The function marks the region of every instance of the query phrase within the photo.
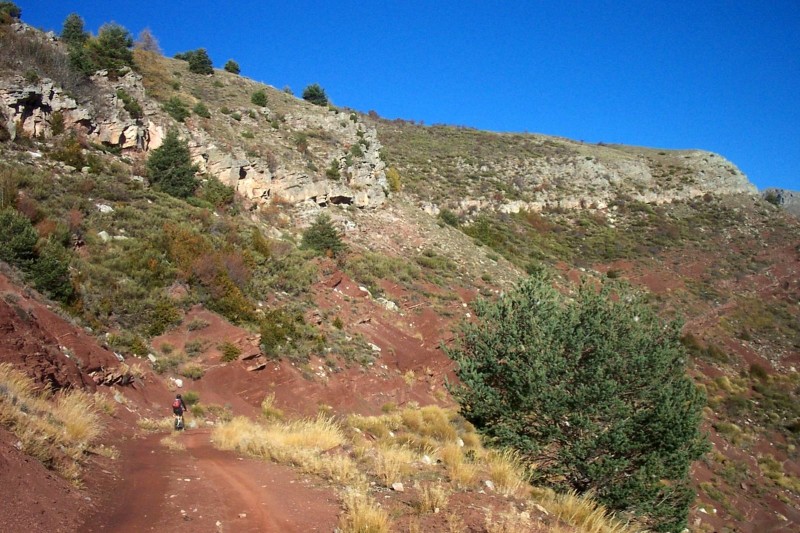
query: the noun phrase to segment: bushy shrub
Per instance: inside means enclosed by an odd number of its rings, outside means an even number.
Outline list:
[[[658,531],[680,531],[684,526],[694,494],[689,483],[689,466],[707,450],[706,440],[700,429],[705,398],[685,372],[687,355],[680,343],[680,323],[664,324],[640,297],[620,285],[606,283],[599,291],[594,284],[584,283],[573,299],[562,296],[543,273],[532,277],[494,302],[481,301],[476,304],[476,322],[464,323],[458,344],[445,350],[456,362],[461,385],[452,388],[464,416],[486,435],[489,443],[516,448],[531,466],[535,481],[566,490],[593,491],[596,498],[611,509],[632,511],[647,517],[648,525]]]
[[[20,19],[22,11],[17,5],[12,2],[4,1],[0,3],[0,24],[6,24]]]
[[[340,165],[338,159],[334,158],[331,162],[328,168],[325,173],[327,178],[333,180],[339,180],[341,176],[340,173]]]
[[[188,146],[186,142],[179,139],[177,130],[170,130],[167,134],[161,147],[152,151],[147,161],[147,168],[150,181],[154,186],[170,195],[182,198],[192,195],[197,186],[197,181],[194,176],[198,169],[192,164]]]
[[[215,207],[219,208],[233,203],[235,193],[234,188],[224,184],[215,177],[209,177],[200,187],[197,193],[198,197]]]
[[[460,224],[459,216],[450,210],[445,208],[441,210],[438,216],[444,223],[457,228]]]
[[[222,355],[220,360],[223,362],[228,362],[235,361],[239,356],[242,352],[237,346],[232,343],[226,341],[226,342],[221,343],[218,347]]]
[[[69,267],[70,259],[69,254],[63,246],[54,240],[48,239],[38,252],[38,257],[31,269],[31,280],[36,288],[54,299],[64,302],[72,301],[74,290],[69,273]]]
[[[138,102],[128,93],[123,89],[121,88],[116,91],[116,95],[123,104],[124,109],[126,110],[133,119],[141,119],[144,115],[142,108]]]
[[[274,358],[280,358],[281,354],[281,350],[284,350],[296,340],[300,334],[299,328],[304,322],[301,314],[297,313],[292,313],[283,309],[273,309],[266,312],[259,328],[261,349],[266,356]]]
[[[240,67],[238,63],[232,59],[229,59],[225,64],[223,68],[226,71],[237,75],[240,74]]]
[[[175,96],[169,99],[163,106],[163,110],[169,114],[172,118],[178,122],[183,122],[191,115],[187,105],[178,97]]]
[[[262,89],[255,91],[251,96],[251,103],[258,106],[262,107],[266,107],[268,102],[267,101],[267,93]]]
[[[325,212],[318,216],[316,220],[303,234],[302,243],[302,247],[308,249],[313,250],[320,255],[326,255],[334,257],[344,252],[346,248],[338,232],[331,222],[330,218]]]
[[[323,88],[319,84],[315,83],[306,87],[303,92],[302,97],[305,100],[315,105],[324,106],[328,105],[328,98]]]
[[[207,106],[202,102],[197,102],[193,108],[193,112],[197,115],[204,118],[210,118],[211,116],[210,112]]]
[[[12,208],[0,209],[0,260],[21,268],[29,266],[36,257],[35,248],[37,240],[37,234],[29,219]]]
[[[401,177],[399,171],[395,167],[391,167],[385,173],[386,177],[389,187],[390,192],[399,192],[402,186]]]

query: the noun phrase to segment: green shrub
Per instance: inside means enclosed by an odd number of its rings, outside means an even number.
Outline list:
[[[196,318],[189,322],[187,326],[188,331],[192,331],[204,329],[210,325],[208,321],[200,318]]]
[[[234,200],[235,194],[233,187],[224,184],[215,177],[208,177],[201,185],[197,192],[197,196],[208,203],[217,208],[232,204]]]
[[[187,391],[182,394],[182,398],[187,406],[191,407],[199,403],[200,398],[199,394],[195,391]]]
[[[242,116],[241,113],[237,112],[233,112],[230,114],[231,118],[232,118],[237,121],[241,121]]]
[[[302,243],[302,247],[307,249],[314,250],[317,254],[335,257],[345,251],[346,248],[342,240],[340,235],[331,222],[330,218],[327,214],[323,213],[318,216],[316,220],[303,234]]]
[[[210,118],[211,116],[210,112],[206,105],[202,102],[197,102],[193,108],[193,112],[197,115],[203,118]]]
[[[35,247],[38,237],[29,219],[12,208],[0,209],[0,260],[21,268],[26,268],[32,264],[36,257]]]
[[[175,120],[182,123],[191,115],[187,105],[178,97],[175,96],[170,98],[162,107],[164,111],[170,115]]]
[[[12,2],[4,1],[0,3],[0,23],[5,24],[15,21],[20,19],[22,11],[17,5]]]
[[[46,243],[40,248],[37,259],[31,269],[31,280],[36,288],[50,297],[65,303],[69,302],[73,299],[74,291],[69,272],[70,254],[61,244],[49,238]]]
[[[242,353],[240,349],[235,345],[227,341],[220,344],[218,348],[222,354],[221,359],[222,362],[229,362],[237,360]]]
[[[266,92],[262,89],[255,91],[251,96],[251,103],[260,107],[266,107],[268,102]]]
[[[450,210],[445,208],[440,211],[438,216],[444,223],[457,228],[460,224],[459,216]]]
[[[319,84],[315,83],[307,86],[304,90],[302,96],[303,99],[313,104],[320,106],[327,106],[329,102],[324,89]]]
[[[296,313],[292,313],[284,309],[273,309],[265,312],[264,317],[261,321],[259,330],[260,336],[260,344],[262,351],[267,357],[280,358],[281,352],[286,350],[288,346],[294,343],[300,337],[300,329],[304,322],[302,314]]]
[[[232,59],[229,59],[225,64],[223,68],[226,71],[237,75],[240,74],[240,67],[238,63]]]
[[[143,111],[139,103],[123,89],[119,88],[116,93],[117,97],[123,102],[123,107],[133,119],[139,119],[143,117]]]
[[[189,357],[194,357],[204,352],[207,348],[208,342],[202,339],[196,339],[186,342],[184,349],[186,353]]]
[[[70,136],[69,138],[62,141],[61,145],[50,154],[51,158],[78,169],[80,169],[87,165],[87,160],[83,153],[83,148],[74,136]]]
[[[333,180],[339,180],[341,176],[340,175],[340,168],[338,159],[334,158],[331,162],[329,167],[326,171],[326,178]]]
[[[171,130],[167,134],[161,147],[152,151],[147,161],[147,168],[150,181],[153,185],[166,193],[176,197],[185,198],[191,195],[197,187],[197,182],[194,176],[197,170],[192,164],[187,142],[179,140],[177,130]]]
[[[457,343],[445,352],[455,360],[461,384],[451,389],[465,417],[484,433],[490,444],[515,447],[532,467],[534,482],[562,489],[594,492],[594,497],[611,509],[632,511],[645,517],[648,526],[658,531],[679,531],[685,527],[688,510],[695,497],[689,481],[689,466],[709,448],[700,428],[705,397],[685,373],[687,355],[679,340],[681,323],[664,324],[640,296],[620,285],[605,283],[598,292],[595,283],[584,283],[573,298],[562,296],[544,274],[526,280],[494,302],[480,301],[475,306],[476,321],[464,323]]]
[[[182,367],[180,371],[181,375],[192,380],[197,380],[203,377],[205,371],[203,367],[196,364],[191,363]]]

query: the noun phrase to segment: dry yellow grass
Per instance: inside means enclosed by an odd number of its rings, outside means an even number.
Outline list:
[[[553,515],[567,524],[576,528],[580,533],[639,533],[646,529],[636,524],[620,521],[601,504],[592,499],[590,495],[579,495],[573,491],[558,494],[551,491],[543,491],[534,498]]]
[[[320,416],[314,419],[305,419],[286,422],[274,422],[268,425],[260,425],[244,417],[236,417],[231,421],[216,428],[213,433],[212,438],[215,444],[222,449],[228,449],[254,456],[296,466],[306,472],[318,475],[328,480],[360,486],[365,481],[354,462],[349,457],[338,454],[329,454],[321,455],[321,453],[341,445],[345,442],[345,437],[340,427],[330,418]]]
[[[0,424],[14,433],[19,440],[23,451],[41,461],[75,483],[79,483],[80,462],[91,443],[102,433],[102,424],[93,397],[81,391],[63,391],[54,396],[47,391],[37,392],[34,382],[23,373],[4,363],[0,365]]]
[[[163,418],[142,418],[137,420],[137,424],[142,430],[150,432],[159,432],[171,430],[173,428],[174,420],[172,417],[165,417]]]
[[[489,479],[494,483],[496,491],[506,496],[511,496],[518,495],[527,485],[527,477],[524,466],[518,453],[513,450],[508,449],[506,450],[492,450],[487,453],[485,458]]]
[[[374,448],[373,467],[374,474],[387,486],[399,481],[406,475],[410,474],[412,468],[412,464],[417,460],[417,456],[412,450],[403,447],[379,445]]]
[[[339,528],[342,533],[388,533],[390,530],[390,522],[388,514],[376,504],[373,500],[362,493],[354,491],[347,491],[343,496],[342,500],[345,507],[345,513],[340,517]]]
[[[274,405],[275,399],[275,393],[271,393],[266,395],[260,406],[261,408],[261,413],[264,418],[268,420],[282,420],[284,416],[283,411]]]
[[[419,486],[418,498],[416,507],[420,513],[439,512],[445,508],[449,499],[450,491],[448,487],[440,483],[426,483]]]

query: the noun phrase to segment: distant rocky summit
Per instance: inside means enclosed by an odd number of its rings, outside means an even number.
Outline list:
[[[779,188],[766,188],[761,194],[764,199],[782,208],[795,216],[800,217],[800,192]]]

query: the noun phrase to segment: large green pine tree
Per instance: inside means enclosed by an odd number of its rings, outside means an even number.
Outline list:
[[[163,144],[158,148],[152,151],[147,162],[148,175],[151,183],[157,188],[175,197],[185,198],[193,194],[198,185],[195,175],[197,168],[192,164],[190,152],[187,143],[179,139],[177,130],[170,130],[165,137]]]
[[[534,481],[558,488],[590,492],[610,509],[631,511],[645,517],[652,528],[662,531],[680,531],[685,525],[688,508],[695,496],[688,483],[689,466],[707,450],[706,438],[699,430],[705,398],[685,373],[686,354],[680,342],[680,323],[664,324],[642,299],[624,286],[608,284],[600,288],[585,282],[571,299],[554,290],[546,274],[537,274],[494,302],[481,301],[476,304],[476,322],[464,324],[458,343],[446,351],[456,362],[461,384],[451,387],[465,414],[494,444],[517,448],[530,464]]]

